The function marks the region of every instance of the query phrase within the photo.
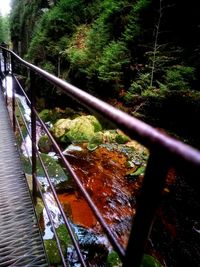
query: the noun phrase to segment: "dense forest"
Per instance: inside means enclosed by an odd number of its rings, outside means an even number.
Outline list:
[[[5,42],[5,43],[9,43],[10,41],[10,33],[9,18],[8,16],[2,16],[0,12],[0,43]]]
[[[103,98],[117,106],[127,106],[132,114],[160,128],[164,128],[179,135],[184,139],[190,139],[191,132],[195,132],[197,122],[192,114],[196,113],[199,108],[199,96],[200,45],[199,41],[200,21],[197,1],[186,2],[170,0],[101,0],[89,1],[79,0],[75,1],[71,0],[50,1],[44,0],[37,1],[21,0],[13,0],[11,18],[11,37],[14,50],[33,63],[86,90]],[[195,141],[191,138],[190,142],[196,145],[199,133],[195,133]],[[189,127],[184,127],[187,123]]]
[[[185,4],[170,0],[162,0],[114,1],[106,0],[86,1],[82,0],[74,1],[69,0],[53,1],[44,1],[13,0],[13,10],[11,18],[11,33],[14,49],[35,63],[64,78],[80,84],[84,87],[104,93],[114,90],[118,95],[124,91],[126,101],[130,102],[134,94],[150,94],[155,90],[173,90],[196,89],[198,83],[196,75],[199,70],[199,44],[198,40],[199,28],[198,9],[195,3]]]

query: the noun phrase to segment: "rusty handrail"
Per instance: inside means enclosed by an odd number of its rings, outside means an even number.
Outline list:
[[[151,150],[144,179],[142,190],[131,233],[126,251],[118,244],[112,232],[111,233],[105,224],[104,226],[104,220],[99,213],[87,192],[83,187],[75,173],[70,168],[70,166],[63,156],[63,160],[69,171],[72,175],[89,204],[106,231],[115,248],[119,254],[123,262],[123,265],[127,267],[138,267],[141,261],[145,245],[150,232],[154,215],[159,202],[160,202],[161,195],[168,169],[172,163],[176,166],[180,166],[187,169],[192,166],[199,171],[200,169],[200,151],[192,147],[162,133],[149,125],[123,112],[70,84],[64,81],[34,65],[29,63],[21,58],[12,51],[2,48],[10,54],[12,58],[28,68],[31,72],[41,77],[62,90],[69,96],[110,121],[121,129],[132,138],[133,138]],[[37,118],[47,133],[52,142],[54,143],[54,139],[48,133],[48,128],[45,129],[45,124],[38,118]],[[34,105],[32,108],[32,113],[36,113]],[[61,152],[55,143],[57,152]]]

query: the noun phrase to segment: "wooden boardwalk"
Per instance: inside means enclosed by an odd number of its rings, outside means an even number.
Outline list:
[[[15,138],[12,129],[1,88],[0,89],[0,267],[11,266],[48,266],[40,233],[32,202],[26,180],[22,170],[18,151],[15,142]]]

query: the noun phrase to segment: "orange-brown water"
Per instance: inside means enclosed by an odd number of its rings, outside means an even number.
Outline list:
[[[125,155],[117,151],[111,151],[102,146],[93,151],[89,151],[83,148],[83,150],[70,152],[67,157],[74,170],[92,198],[105,220],[111,227],[119,224],[125,221],[129,221],[130,222],[135,213],[134,205],[135,206],[134,199],[138,192],[142,181],[142,177],[140,177],[134,181],[130,181],[126,178],[126,174],[130,172],[130,168],[127,167],[127,159]],[[81,195],[76,189],[74,192],[68,193],[63,193],[59,194],[59,198],[66,212],[71,218],[74,223],[88,228],[92,228],[97,231],[101,231],[97,222],[88,205]],[[122,228],[118,233],[120,242],[121,241],[124,245],[127,241],[128,232],[124,233]],[[129,226],[124,225],[124,228],[126,232]]]

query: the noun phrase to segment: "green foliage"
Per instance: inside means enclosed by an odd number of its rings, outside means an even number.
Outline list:
[[[152,256],[145,254],[143,258],[143,259],[142,263],[140,267],[163,267],[159,261],[155,258]]]
[[[121,266],[121,262],[119,257],[117,253],[115,251],[111,251],[108,255],[107,261],[107,265],[105,266],[112,267],[119,267]]]
[[[127,42],[131,44],[138,39],[141,34],[141,27],[142,13],[149,5],[151,1],[149,0],[138,0],[133,4],[132,4],[130,13],[129,14],[128,24],[127,25],[124,33],[124,37]]]
[[[194,81],[195,77],[195,70],[193,67],[177,65],[178,66],[174,66],[167,71],[166,73],[165,80],[167,88],[171,90],[184,90],[189,89],[189,84]]]
[[[36,0],[31,1],[27,0],[13,0],[12,3],[11,24],[11,38],[13,43],[14,49],[15,50],[19,53],[20,51],[24,56],[26,53],[28,48],[34,32],[38,22],[43,13],[42,8],[44,7],[48,7],[47,1],[45,6],[44,2],[46,1],[38,0],[40,1]]]
[[[131,103],[132,100],[135,95],[142,95],[145,91],[150,89],[150,73],[143,73],[145,74],[141,74],[135,81],[133,81],[129,89],[126,93],[124,97],[124,101],[128,104]]]
[[[77,27],[69,42],[68,41],[68,46],[66,50],[62,53],[63,56],[67,56],[70,62],[72,67],[75,68],[78,66],[80,70],[84,71],[84,67],[87,65],[88,61],[88,57],[86,51],[86,43],[87,35],[89,30],[89,26],[84,24]]]
[[[185,66],[197,67],[199,61],[189,60],[185,55],[190,53],[184,53],[184,47],[181,42],[168,38],[168,34],[173,39],[173,26],[169,18],[170,10],[178,10],[179,4],[168,7],[164,2],[161,10],[157,1],[145,0],[97,0],[93,1],[79,0],[61,0],[53,1],[55,5],[50,5],[44,0],[34,1],[24,0],[13,0],[11,19],[11,33],[14,47],[18,47],[20,42],[23,56],[27,51],[27,59],[64,79],[68,80],[76,85],[89,90],[110,94],[114,92],[117,97],[117,92],[125,91],[125,101],[130,103],[135,94],[141,95],[157,93],[157,88],[161,93],[166,90],[177,90],[190,88],[193,84],[195,70]],[[195,50],[198,54],[199,48]]]
[[[123,99],[125,103],[126,104],[130,104],[132,101],[134,97],[134,94],[132,93],[128,90],[124,96]]]
[[[146,74],[141,74],[137,80],[132,83],[130,88],[130,92],[140,94],[147,89],[148,89],[150,82],[150,74],[148,73],[144,73]]]
[[[55,67],[50,61],[46,61],[43,65],[43,68],[47,71],[51,73],[55,73]]]
[[[1,13],[0,16],[0,43],[2,43],[3,42],[8,44],[10,40],[9,21],[9,17],[5,16],[1,16]]]
[[[127,3],[126,1],[114,1],[103,0],[100,6],[101,12],[98,17],[93,23],[91,29],[88,33],[87,37],[86,44],[87,65],[85,65],[85,72],[87,76],[90,80],[98,78],[99,82],[104,81],[113,83],[113,80],[117,80],[121,78],[123,71],[123,66],[128,60],[128,52],[123,42],[117,40],[121,35],[119,26],[120,20],[116,21],[116,18],[120,18],[120,12]],[[114,36],[119,37],[114,41],[113,38]],[[120,59],[119,65],[118,63],[113,61],[117,61]],[[116,36],[116,31],[118,31],[118,36]]]
[[[123,11],[128,4],[128,1],[94,1],[94,3],[87,3],[81,0],[77,1],[65,0],[60,0],[54,8],[44,14],[36,30],[29,49],[28,58],[33,59],[46,69],[52,71],[52,65],[55,66],[55,57],[60,56],[62,62],[66,61],[70,64],[69,75],[62,76],[68,77],[77,73],[81,73],[91,80],[97,79],[101,82],[105,82],[117,85],[123,83],[124,70],[129,62],[130,54],[124,42],[120,40],[112,40],[113,33],[117,38],[122,37],[122,29],[120,29],[119,37],[115,32],[119,32],[118,21],[122,26],[123,15]],[[87,22],[93,19],[92,28]],[[44,60],[49,62],[47,65],[43,63]]]
[[[110,82],[112,81],[118,84],[122,84],[123,74],[123,68],[129,64],[130,62],[130,57],[125,45],[123,42],[118,42],[112,41],[103,51],[103,53],[100,60],[98,69],[99,75],[99,79],[105,81]]]

